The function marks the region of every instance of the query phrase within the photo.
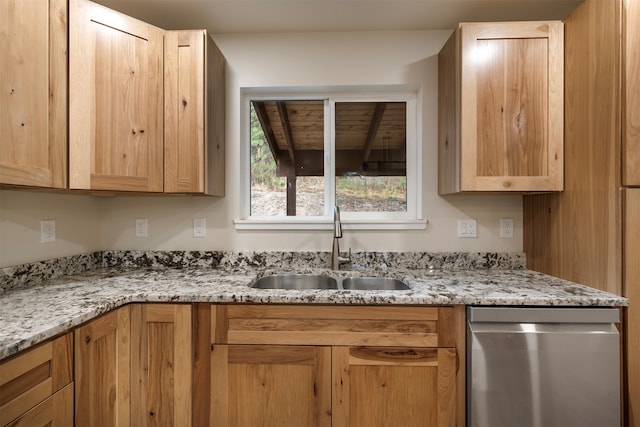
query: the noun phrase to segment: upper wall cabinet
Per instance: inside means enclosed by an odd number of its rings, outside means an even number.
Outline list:
[[[163,185],[163,30],[86,0],[70,0],[69,5],[69,170],[70,188],[75,189],[162,192]]]
[[[640,50],[637,45],[640,40],[640,2],[636,1],[624,1],[623,27],[624,71],[625,75],[623,80],[624,84],[623,112],[623,136],[624,140],[623,145],[624,154],[623,159],[623,184],[630,186],[640,186],[640,72]]]
[[[164,191],[168,193],[192,193],[223,196],[225,189],[224,146],[225,131],[224,122],[225,114],[224,77],[225,59],[212,40],[203,29],[192,31],[166,31],[164,50],[164,157]]]
[[[439,134],[438,138],[439,162],[439,194],[465,192],[510,192],[563,191],[563,24],[559,21],[527,22],[462,23],[458,26],[439,54]]]
[[[67,0],[3,0],[0,4],[0,80],[2,87],[0,94],[0,184],[5,184],[57,188],[65,188],[67,184],[67,139],[66,135],[67,101]]]

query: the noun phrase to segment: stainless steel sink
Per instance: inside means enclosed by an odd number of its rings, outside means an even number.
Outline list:
[[[318,290],[328,289],[361,290],[408,290],[409,288],[403,281],[394,278],[380,277],[361,277],[335,278],[327,276],[318,275],[296,274],[275,274],[264,276],[258,279],[249,286],[260,289]]]
[[[343,279],[342,284],[343,289],[348,290],[408,290],[409,288],[403,281],[394,278],[380,277],[351,277]]]
[[[337,280],[331,277],[318,275],[286,274],[281,275],[272,275],[264,276],[256,280],[251,286],[252,288],[267,289],[287,289],[296,290],[319,289],[338,289]]]

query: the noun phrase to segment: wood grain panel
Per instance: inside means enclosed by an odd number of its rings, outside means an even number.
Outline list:
[[[620,183],[620,114],[619,45],[619,8],[614,1],[596,0],[586,2],[565,20],[565,121],[565,155],[567,159],[565,167],[565,190],[562,194],[530,195],[523,198],[524,232],[524,250],[527,254],[527,266],[532,269],[621,295],[621,204],[619,191]]]
[[[624,295],[631,300],[629,307],[625,309],[625,324],[626,328],[624,332],[626,353],[626,386],[627,426],[640,426],[640,308],[637,304],[640,300],[640,189],[626,189],[625,194],[625,205],[624,228],[625,232],[624,247]]]
[[[509,23],[463,23],[445,46],[439,58],[441,71],[448,71],[449,77],[439,77],[443,94],[439,102],[439,109],[455,109],[439,113],[440,136],[439,141],[440,179],[439,194],[467,191],[557,191],[563,189],[563,59],[563,24],[558,21],[532,21]],[[451,130],[454,123],[460,133],[454,134]],[[449,52],[454,48],[459,50],[458,57]],[[450,76],[456,76],[457,82],[450,82]]]
[[[623,139],[623,148],[624,152],[623,159],[623,184],[630,186],[640,186],[640,71],[640,50],[638,46],[640,42],[640,2],[628,0],[624,2],[623,17],[623,65],[624,79],[623,94],[624,98],[623,105]]]
[[[130,312],[128,306],[111,312],[75,330],[75,418],[77,425],[87,425],[114,426],[129,425],[131,419],[130,396],[130,344]]]
[[[70,383],[73,379],[72,365],[73,361],[72,343],[73,341],[72,334],[67,334],[18,355],[0,364],[0,425],[4,425],[13,420]]]
[[[164,128],[165,144],[165,192],[204,192],[205,144],[204,135],[205,123],[205,52],[204,45],[206,34],[202,31],[166,31],[165,36],[164,59],[164,86],[165,96],[164,100],[165,124]]]
[[[136,343],[132,349],[132,377],[131,402],[133,423],[142,426],[167,425],[191,425],[193,409],[192,391],[193,377],[193,353],[191,306],[187,304],[137,304],[132,306],[132,342]]]
[[[333,388],[333,425],[342,426],[387,426],[391,425],[414,426],[455,426],[455,399],[456,391],[455,368],[456,361],[454,349],[386,348],[364,348],[334,347],[332,355]]]
[[[165,31],[165,71],[164,75],[165,91],[165,162],[164,191],[170,193],[188,193],[225,196],[225,58],[205,30]]]
[[[477,48],[488,56],[483,61],[484,66],[477,65],[478,113],[477,143],[478,147],[477,172],[478,176],[539,176],[548,175],[547,166],[548,126],[547,122],[548,90],[548,45],[546,39],[509,39],[477,40]]]
[[[212,352],[214,340],[211,340],[212,331],[211,312],[212,304],[208,303],[195,303],[193,307],[194,312],[192,329],[194,344],[193,379],[193,426],[205,426],[209,425],[211,406],[211,372]]]
[[[238,318],[276,319],[280,318],[291,319],[312,319],[316,318],[325,319],[355,319],[418,320],[438,320],[438,307],[415,307],[345,306],[341,307],[331,306],[306,306],[284,305],[250,305],[231,305],[227,306],[228,315],[229,319]]]
[[[9,424],[5,427],[32,427],[36,426],[57,427],[70,427],[75,425],[74,422],[73,404],[74,398],[74,384],[68,384],[68,385]]]
[[[38,1],[34,0],[7,0],[0,3],[0,79],[6,88],[0,95],[0,103],[3,113],[0,117],[0,133],[3,137],[3,142],[0,146],[0,183],[53,188],[65,188],[67,181],[67,139],[66,135],[67,79],[67,6],[65,0]]]
[[[211,425],[232,426],[248,426],[252,425],[273,426],[289,425],[302,426],[331,426],[331,350],[327,347],[291,346],[216,346],[213,353],[215,370],[212,377],[214,404]]]
[[[228,306],[228,344],[239,344],[362,345],[373,345],[380,342],[392,345],[438,346],[438,329],[437,322],[438,308],[354,307],[339,309],[332,307],[256,306]]]
[[[69,147],[70,187],[76,189],[95,189],[151,191],[163,191],[163,108],[162,104],[163,72],[163,30],[86,0],[70,0],[70,16],[69,70],[70,78],[69,94],[70,98]]]
[[[439,194],[447,194],[456,192],[460,190],[460,171],[459,154],[460,146],[459,130],[460,63],[460,50],[458,44],[460,39],[459,30],[456,29],[438,54],[438,190]]]

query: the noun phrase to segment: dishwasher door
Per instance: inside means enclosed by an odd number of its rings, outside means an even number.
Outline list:
[[[500,307],[467,307],[467,423],[468,427],[515,427],[551,427],[620,426],[620,338],[615,323],[619,321],[619,310],[614,308],[522,308]]]

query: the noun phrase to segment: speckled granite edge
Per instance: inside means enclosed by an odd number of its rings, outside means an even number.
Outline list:
[[[256,252],[197,251],[103,251],[102,256],[102,267],[144,267],[155,268],[159,267],[182,268],[196,267],[223,268],[258,267],[271,268],[326,268],[330,261],[330,253],[324,252]],[[359,270],[364,269],[381,269],[394,268],[417,269],[505,269],[514,270],[526,268],[526,255],[521,252],[507,253],[485,252],[445,252],[441,253],[417,252],[360,252],[352,254],[352,263],[347,269]]]
[[[100,251],[92,253],[66,257],[8,267],[0,269],[0,293],[16,288],[34,285],[62,276],[76,274],[100,268],[220,268],[227,269],[247,267],[256,268],[325,268],[329,265],[330,254],[326,252],[240,252],[218,251]],[[526,258],[524,253],[467,252],[446,252],[440,253],[418,252],[360,252],[352,254],[352,262],[348,269],[355,270],[420,269],[503,269],[515,270],[526,268]]]
[[[0,271],[0,293],[7,291],[14,288],[23,287],[40,284],[48,280],[67,275],[78,274],[87,271],[94,270],[102,265],[102,257],[100,252],[93,252],[93,253],[64,257],[31,263],[1,268]]]

